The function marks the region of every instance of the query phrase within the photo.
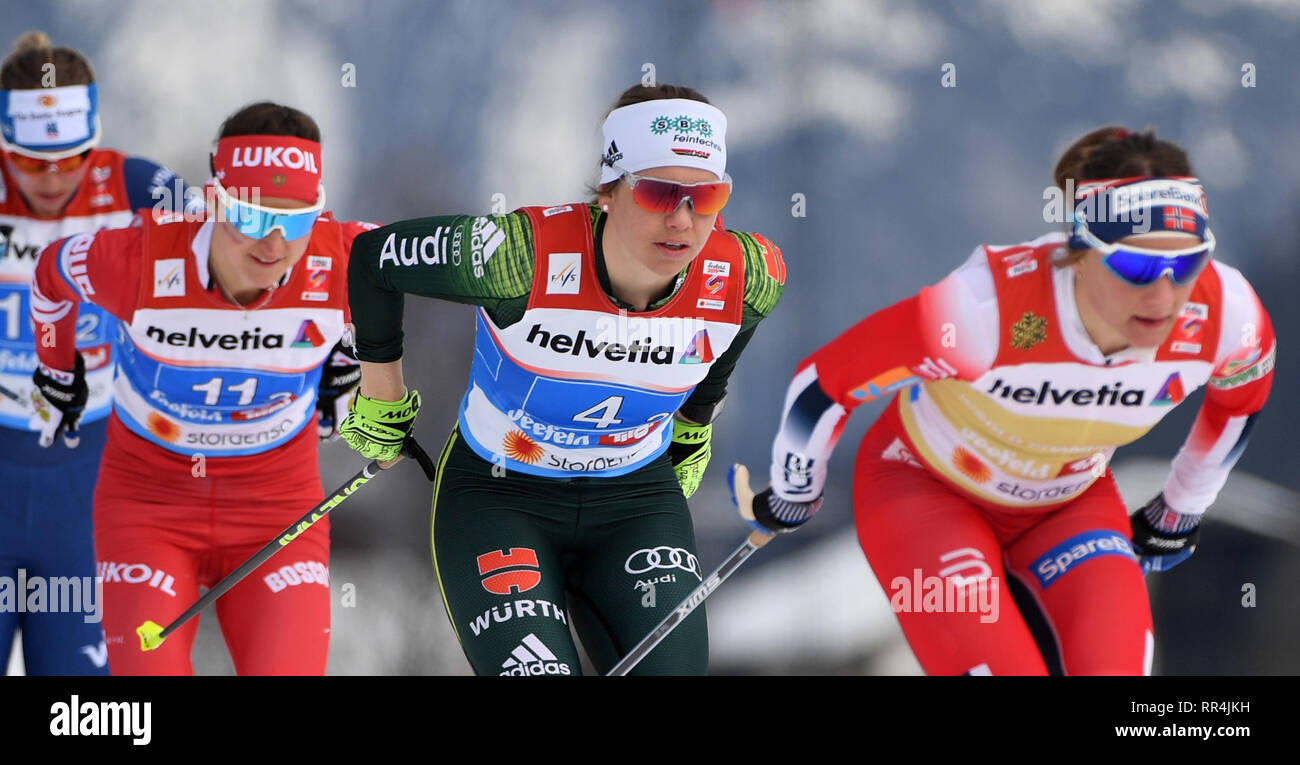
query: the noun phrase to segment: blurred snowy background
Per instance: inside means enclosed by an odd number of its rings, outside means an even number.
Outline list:
[[[1244,270],[1272,315],[1282,344],[1273,396],[1190,564],[1151,580],[1158,639],[1157,672],[1176,674],[1300,673],[1292,637],[1300,627],[1297,449],[1294,427],[1300,358],[1288,345],[1300,317],[1295,298],[1300,228],[1300,3],[1295,0],[995,0],[910,3],[879,0],[683,0],[637,3],[596,0],[419,2],[415,0],[223,2],[57,0],[38,4],[6,3],[0,47],[32,28],[87,53],[98,75],[106,145],[168,164],[192,182],[202,182],[219,123],[253,100],[279,100],[312,114],[323,128],[329,205],[340,218],[384,222],[430,214],[486,212],[500,193],[507,207],[581,200],[599,154],[598,122],[617,94],[652,70],[657,81],[695,86],[726,112],[734,198],[724,214],[728,227],[762,232],[782,247],[789,270],[785,299],[759,331],[733,380],[705,485],[693,499],[702,565],[712,569],[746,534],[726,497],[725,466],[736,460],[763,472],[785,385],[800,358],[866,314],[943,277],[979,243],[1015,243],[1043,234],[1043,194],[1058,154],[1078,135],[1103,124],[1149,127],[1185,145],[1208,192],[1221,259]],[[850,467],[856,443],[882,407],[870,404],[854,415],[833,462],[825,509],[808,527],[763,549],[708,602],[714,673],[916,673],[918,669],[852,534]],[[405,465],[342,507],[334,517],[332,674],[468,674],[437,592],[428,550],[430,485]],[[470,307],[408,300],[406,373],[426,398],[418,430],[427,449],[437,450],[451,425],[468,373],[473,320]],[[1197,394],[1142,441],[1118,454],[1116,470],[1132,507],[1154,494],[1200,403]],[[210,610],[195,655],[200,674],[231,671]],[[329,490],[361,461],[337,442],[322,447],[322,476]],[[1257,585],[1258,606],[1241,606],[1243,583]],[[355,607],[339,603],[343,584],[355,585]],[[803,218],[792,214],[796,193],[805,201]]]

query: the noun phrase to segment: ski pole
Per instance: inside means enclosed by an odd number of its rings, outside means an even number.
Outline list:
[[[173,632],[287,545],[385,469],[395,464],[396,460],[381,467],[380,461],[372,460],[359,472],[350,478],[331,495],[289,526],[246,561],[216,584],[165,628],[148,619],[137,628],[142,651],[155,650]],[[408,436],[402,453],[416,459],[427,472],[433,465],[425,452]]]
[[[26,401],[17,393],[2,385],[0,385],[0,394],[12,400],[20,406],[22,407],[26,407]]]
[[[625,657],[612,669],[608,672],[606,676],[625,676],[664,639],[754,552],[772,539],[774,535],[755,530],[750,533],[742,545],[738,548],[670,613],[660,622],[658,626],[629,651]]]

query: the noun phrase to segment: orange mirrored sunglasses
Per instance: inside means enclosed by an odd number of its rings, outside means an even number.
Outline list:
[[[72,172],[81,168],[92,151],[88,150],[79,154],[57,160],[53,160],[10,152],[7,153],[7,157],[17,169],[28,174],[38,174],[51,172],[62,173]]]

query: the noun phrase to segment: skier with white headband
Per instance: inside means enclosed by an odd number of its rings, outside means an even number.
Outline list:
[[[21,629],[26,674],[108,674],[109,668],[101,630],[91,526],[91,502],[106,434],[114,364],[113,344],[117,321],[95,306],[82,313],[74,334],[84,362],[87,397],[80,407],[79,427],[63,428],[63,438],[55,440],[61,419],[32,388],[31,375],[37,364],[37,337],[27,319],[31,298],[30,284],[37,255],[49,242],[76,233],[127,225],[138,208],[152,208],[163,198],[177,205],[184,199],[182,182],[171,171],[151,161],[102,147],[97,83],[89,61],[76,49],[54,46],[43,32],[26,32],[0,67],[0,322],[0,476],[7,494],[0,504],[0,577],[33,588],[38,581],[75,581],[80,585],[76,608],[44,606],[0,607],[0,665],[9,655],[13,634]],[[27,601],[32,589],[16,595]]]
[[[795,371],[773,448],[771,487],[753,496],[740,469],[736,486],[754,526],[779,532],[796,529],[816,511],[827,476],[827,461],[850,411],[862,402],[893,394],[893,402],[862,440],[855,469],[854,502],[859,540],[923,669],[930,674],[1150,674],[1155,643],[1144,572],[1168,570],[1193,554],[1200,523],[1242,451],[1271,386],[1276,344],[1269,318],[1241,272],[1215,259],[1204,192],[1180,146],[1109,126],[1084,135],[1059,159],[1054,178],[1057,188],[1070,191],[1071,230],[1012,246],[982,246],[942,282],[865,319],[805,359]],[[1163,491],[1129,518],[1107,466],[1116,448],[1142,436],[1200,385],[1209,385],[1199,417],[1173,464]]]
[[[86,400],[83,364],[71,341],[80,304],[94,303],[124,323],[124,337],[94,507],[95,547],[104,588],[104,629],[113,674],[192,674],[191,650],[199,619],[189,620],[156,649],[143,653],[136,629],[146,621],[168,624],[198,598],[199,587],[211,587],[323,498],[317,459],[317,441],[333,434],[360,369],[342,343],[348,318],[345,275],[351,241],[373,224],[337,221],[325,209],[320,132],[312,117],[290,107],[264,102],[245,107],[223,122],[213,156],[207,216],[167,215],[144,210],[130,226],[62,239],[41,251],[33,284],[32,322],[51,342],[38,347],[41,364],[34,376],[47,405],[66,421],[75,422],[77,402]],[[322,519],[217,600],[216,612],[238,674],[324,674],[330,626],[328,517]]]
[[[722,230],[718,214],[729,198],[725,115],[692,89],[664,85],[626,90],[604,121],[602,169],[595,202],[523,208],[507,215],[433,217],[395,223],[357,237],[348,274],[362,375],[361,390],[340,434],[367,458],[394,459],[413,424],[420,397],[402,381],[402,296],[409,293],[477,305],[476,347],[456,426],[440,457],[432,511],[433,558],[449,617],[475,673],[482,675],[572,675],[581,672],[570,619],[597,671],[609,669],[702,580],[687,499],[697,488],[710,455],[711,430],[739,355],[781,294],[786,269],[776,246],[758,234]],[[707,630],[700,608],[634,670],[643,674],[702,674],[707,669]]]

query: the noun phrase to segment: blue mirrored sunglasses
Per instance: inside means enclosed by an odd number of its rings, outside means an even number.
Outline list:
[[[1135,286],[1146,286],[1154,283],[1167,273],[1174,285],[1182,286],[1194,281],[1199,275],[1211,257],[1215,247],[1215,240],[1211,231],[1207,227],[1204,241],[1182,250],[1158,250],[1103,242],[1090,232],[1082,221],[1076,221],[1076,233],[1101,254],[1103,264],[1118,277]]]
[[[219,202],[225,218],[241,235],[256,239],[261,239],[278,229],[286,241],[292,241],[309,234],[325,203],[325,193],[322,185],[319,191],[317,204],[307,208],[288,209],[272,208],[240,200],[232,196],[218,184],[214,184]]]

